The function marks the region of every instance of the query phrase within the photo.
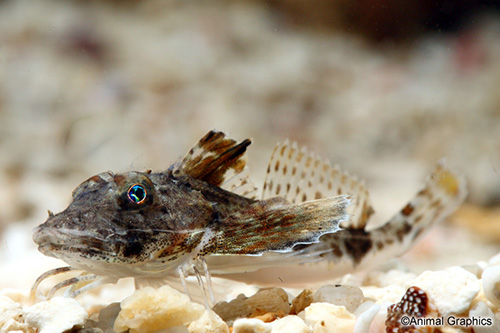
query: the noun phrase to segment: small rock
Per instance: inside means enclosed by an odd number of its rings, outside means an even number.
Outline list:
[[[114,323],[121,309],[120,304],[121,303],[111,303],[111,304],[107,306],[99,311],[98,319],[96,327],[100,328],[104,331],[110,330],[113,329]]]
[[[370,326],[374,318],[380,310],[381,306],[371,301],[368,301],[363,303],[358,307],[354,313],[357,318],[353,333],[362,333],[370,331]]]
[[[306,324],[300,317],[292,315],[282,318],[277,320],[272,323],[272,328],[271,333],[291,332],[298,333],[307,333],[311,332],[310,328]]]
[[[356,309],[363,301],[364,297],[363,293],[360,288],[351,286],[335,285],[326,285],[319,288],[316,292],[313,297],[313,302],[322,302],[329,303],[345,307],[349,312],[353,313]]]
[[[26,322],[30,327],[38,329],[38,333],[45,333],[62,332],[70,329],[77,325],[83,325],[88,316],[86,311],[74,298],[59,297],[55,297],[49,300],[35,304],[25,309],[25,318]]]
[[[392,269],[386,272],[382,272],[376,271],[368,273],[366,278],[363,282],[364,285],[367,285],[379,287],[386,287],[392,285],[404,285],[405,282],[416,277],[415,273],[407,272],[397,269]]]
[[[405,293],[405,289],[403,287],[396,285],[392,285],[385,287],[381,288],[373,287],[362,287],[363,293],[366,298],[370,298],[376,300],[376,304],[380,304],[384,302],[388,302],[392,304],[398,302]]]
[[[305,309],[305,319],[307,323],[313,327],[313,332],[337,332],[341,333],[346,332],[353,332],[356,319],[354,315],[348,312],[344,306],[340,306],[328,303],[313,303]]]
[[[500,264],[495,266],[488,267],[483,271],[482,278],[482,285],[485,297],[492,303],[497,307],[500,307]]]
[[[473,325],[474,333],[500,333],[500,322],[490,308],[483,302],[478,302],[469,312],[469,318],[478,318],[485,319],[490,318],[491,322],[491,325]]]
[[[84,328],[73,331],[72,329],[71,333],[103,333],[104,331],[102,329],[94,327],[90,327],[88,328]]]
[[[311,290],[309,289],[304,289],[301,293],[292,300],[292,303],[290,311],[291,314],[297,314],[304,310],[307,307],[313,302],[313,294]]]
[[[203,313],[205,309],[202,305],[191,302],[188,296],[174,289],[167,285],[157,289],[148,287],[138,290],[131,296],[125,299],[121,303],[121,309],[114,323],[114,330],[118,332],[125,331],[129,328],[131,332],[148,332],[175,327],[187,324],[199,318]]]
[[[21,305],[8,297],[4,296],[0,296],[0,332],[9,332],[17,330],[23,330],[27,328],[27,326],[23,321],[23,317],[24,313]]]
[[[215,305],[214,310],[222,319],[230,324],[230,322],[238,318],[246,318],[253,314],[258,310],[265,312],[277,313],[281,311],[285,314],[290,313],[290,306],[287,293],[281,288],[272,288],[270,289],[261,289],[254,295],[250,297],[247,297],[241,294],[235,299],[228,303],[226,302],[222,302]]]
[[[277,312],[268,312],[261,310],[257,309],[253,314],[248,317],[262,320],[264,322],[272,322],[280,318],[286,317],[284,312],[280,310]]]
[[[488,260],[488,266],[493,266],[500,265],[500,252],[499,252]]]
[[[191,333],[229,333],[229,328],[227,324],[214,312],[205,310],[205,311],[201,317],[194,321],[189,325],[188,330]]]
[[[455,266],[442,271],[426,271],[421,274],[415,279],[411,281],[411,285],[417,286],[424,290],[433,300],[439,312],[445,316],[464,314],[469,308],[474,298],[478,293],[480,289],[480,284],[478,279],[471,273],[460,267]]]
[[[473,264],[471,265],[466,265],[460,266],[464,269],[473,274],[479,279],[481,278],[484,268],[477,264]]]
[[[272,323],[265,323],[258,319],[254,319],[242,318],[238,319],[234,322],[233,329],[232,333],[271,333],[272,329]]]

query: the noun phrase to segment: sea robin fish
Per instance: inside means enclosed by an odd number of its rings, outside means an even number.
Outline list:
[[[294,143],[277,144],[271,158],[261,198],[256,198],[256,190],[247,176],[245,151],[252,141],[248,139],[239,143],[226,137],[224,133],[211,131],[202,138],[182,160],[163,172],[131,172],[120,174],[105,172],[89,178],[74,190],[72,203],[65,210],[55,215],[49,211],[49,219],[34,230],[33,238],[42,253],[65,261],[69,266],[48,271],[37,279],[30,294],[34,298],[39,284],[49,276],[73,270],[82,270],[82,274],[59,283],[49,293],[49,298],[59,289],[70,285],[69,296],[75,296],[95,286],[116,281],[124,277],[134,277],[138,286],[144,281],[180,281],[187,292],[185,277],[195,275],[205,291],[205,299],[213,297],[210,284],[210,274],[237,280],[249,279],[259,284],[259,276],[264,276],[261,283],[278,283],[286,278],[291,285],[306,280],[304,276],[327,279],[378,263],[405,252],[430,225],[449,216],[465,198],[464,181],[442,165],[438,165],[425,186],[409,203],[384,225],[368,231],[366,225],[373,212],[368,193],[363,183]],[[303,274],[308,270],[322,270],[321,274]],[[304,264],[303,269],[296,270],[298,264]]]

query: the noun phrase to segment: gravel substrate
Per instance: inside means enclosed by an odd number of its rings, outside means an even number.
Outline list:
[[[382,332],[404,315],[405,300],[421,295],[422,311],[432,318],[455,316],[492,318],[493,327],[474,327],[474,332],[498,332],[500,260],[493,255],[499,252],[500,144],[500,26],[498,17],[480,17],[458,33],[424,36],[408,45],[372,45],[358,37],[333,32],[319,33],[286,25],[264,4],[249,2],[146,1],[138,3],[16,0],[0,2],[0,239],[0,332],[60,332],[77,324],[93,332],[114,328],[142,332],[162,329],[166,332],[223,332],[231,325],[233,332],[292,332],[329,332],[332,326],[338,331]],[[31,306],[26,298],[32,283],[42,272],[63,264],[38,253],[31,239],[31,229],[46,220],[46,210],[60,211],[67,206],[72,190],[83,180],[102,171],[163,170],[187,152],[198,139],[212,128],[223,130],[236,139],[253,138],[248,164],[255,183],[261,186],[273,144],[289,138],[307,146],[367,181],[379,222],[383,222],[410,198],[441,157],[466,175],[469,191],[467,202],[450,221],[433,229],[410,253],[375,270],[293,290],[273,289],[256,293],[259,288],[218,280],[225,301],[253,302],[239,295],[273,297],[273,307],[263,309],[261,302],[240,315],[208,312],[168,287],[148,297],[148,290],[134,292],[129,280],[74,299],[57,298]],[[141,317],[134,314],[142,305],[153,306],[152,297],[164,306]],[[163,302],[176,297],[180,302]]]

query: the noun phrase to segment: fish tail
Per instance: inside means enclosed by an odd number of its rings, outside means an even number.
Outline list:
[[[440,162],[429,177],[424,187],[417,193],[415,197],[411,200],[383,226],[374,230],[375,233],[382,237],[396,241],[401,244],[398,252],[403,253],[411,247],[422,235],[426,231],[434,224],[438,223],[449,217],[461,204],[467,195],[465,179]]]

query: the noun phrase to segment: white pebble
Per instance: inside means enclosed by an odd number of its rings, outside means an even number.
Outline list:
[[[157,289],[148,287],[138,290],[131,296],[125,299],[121,303],[121,309],[114,323],[114,330],[120,332],[130,329],[131,332],[144,332],[160,330],[185,325],[199,318],[203,313],[205,309],[202,305],[191,302],[188,296],[174,289],[167,285]]]
[[[381,309],[380,305],[370,301],[367,301],[362,304],[356,309],[355,314],[357,318],[353,332],[358,333],[368,332],[371,324],[374,318]]]
[[[464,314],[469,308],[474,298],[478,293],[480,289],[480,284],[475,275],[460,267],[454,266],[442,271],[425,271],[409,283],[408,287],[413,286],[418,286],[428,294],[440,313],[445,316]]]
[[[495,255],[488,260],[488,265],[491,266],[495,266],[500,264],[500,251],[499,253]]]
[[[478,318],[485,319],[490,318],[492,326],[482,325],[474,325],[473,327],[475,333],[500,333],[500,322],[490,308],[486,304],[482,302],[478,302],[469,312],[469,318]]]
[[[259,319],[247,318],[242,318],[236,320],[233,325],[233,333],[271,333],[272,329],[272,323],[265,323]]]
[[[58,333],[70,329],[76,325],[83,325],[88,316],[86,311],[74,298],[56,297],[49,300],[32,305],[25,310],[25,318],[26,322],[30,327],[38,329],[38,333]]]
[[[398,303],[406,292],[406,289],[398,285],[391,285],[386,287],[380,288],[368,286],[366,287],[362,287],[363,292],[366,298],[370,298],[376,300],[376,303],[379,304],[385,302],[390,302],[391,304]]]
[[[305,309],[305,319],[307,323],[313,327],[313,332],[336,332],[340,333],[353,331],[356,319],[354,315],[347,311],[344,306],[340,306],[328,303],[314,303]]]
[[[205,311],[201,317],[191,323],[188,328],[189,333],[224,333],[229,332],[229,328],[227,324],[214,312],[210,310],[210,311],[205,310]]]
[[[345,308],[350,312],[353,313],[356,309],[363,301],[364,297],[363,293],[360,288],[351,286],[337,285],[326,285],[319,288],[316,292],[313,297],[313,302],[324,302],[346,307]]]
[[[21,305],[8,297],[0,295],[0,332],[9,332],[17,330],[23,330],[27,328],[27,325],[22,322],[23,310]]]
[[[500,264],[495,266],[488,267],[483,271],[482,278],[482,285],[485,297],[492,303],[497,307],[500,307]]]
[[[272,328],[271,333],[289,332],[300,333],[307,333],[311,332],[310,328],[307,325],[300,317],[294,315],[290,315],[274,321],[272,324]]]

